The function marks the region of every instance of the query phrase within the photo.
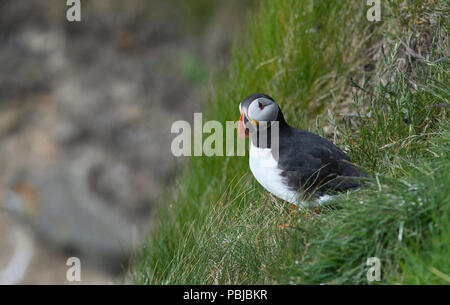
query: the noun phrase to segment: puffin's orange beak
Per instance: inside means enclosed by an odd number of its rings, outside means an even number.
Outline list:
[[[238,126],[238,134],[241,139],[243,139],[249,136],[249,132],[245,125],[244,120],[244,111],[242,111],[241,114]]]

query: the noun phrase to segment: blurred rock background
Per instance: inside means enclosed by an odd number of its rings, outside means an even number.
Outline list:
[[[175,162],[170,152],[171,135],[170,128],[173,121],[182,119],[192,121],[194,112],[200,111],[201,93],[208,85],[208,78],[227,64],[233,35],[243,24],[250,1],[232,0],[135,0],[129,1],[109,0],[81,1],[81,22],[66,21],[66,0],[1,0],[0,8],[0,283],[66,284],[66,258],[77,255],[82,260],[82,283],[100,284],[121,281],[120,271],[126,269],[127,260],[149,225],[152,214],[161,200],[161,188],[170,184],[173,177]]]

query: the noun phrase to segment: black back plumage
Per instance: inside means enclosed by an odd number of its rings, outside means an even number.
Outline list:
[[[361,177],[367,177],[367,175],[354,166],[347,155],[335,145],[326,139],[307,131],[300,130],[287,125],[283,118],[280,123],[279,150],[279,159],[278,166],[282,171],[282,175],[289,188],[296,191],[300,190],[306,198],[311,194],[315,197],[331,193],[340,192],[360,186],[362,181]]]

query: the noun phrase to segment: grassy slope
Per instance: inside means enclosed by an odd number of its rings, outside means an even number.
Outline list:
[[[408,7],[398,6],[395,1],[383,7],[383,24],[373,25],[364,18],[363,1],[261,1],[259,12],[250,17],[249,31],[235,47],[230,75],[217,82],[214,97],[205,109],[204,118],[222,121],[237,119],[239,101],[252,92],[266,92],[278,100],[289,122],[298,127],[309,128],[324,135],[322,125],[333,131],[333,140],[376,179],[371,187],[355,193],[345,194],[333,201],[333,208],[325,207],[317,211],[294,209],[267,194],[254,180],[249,172],[246,157],[193,158],[177,182],[175,194],[171,194],[166,208],[161,209],[158,224],[130,270],[134,283],[202,284],[217,283],[367,283],[365,263],[368,257],[375,256],[381,258],[383,283],[448,283],[450,271],[448,260],[449,246],[450,158],[449,153],[450,127],[446,108],[428,106],[448,101],[448,63],[444,60],[434,63],[448,48],[447,39],[448,22],[438,14],[433,17],[441,27],[436,27],[426,35],[437,38],[429,44],[433,52],[428,61],[417,61],[402,53],[403,47],[394,38],[397,34],[404,40],[422,25],[413,22],[430,15],[434,5],[443,5],[438,1],[408,1]],[[380,40],[386,48],[385,56],[379,52],[374,72],[363,73],[361,67],[375,59],[370,52],[372,46],[379,50]],[[354,89],[352,102],[348,103],[348,75],[353,75],[362,89]],[[356,114],[350,117],[327,117],[322,113],[329,108]],[[416,90],[411,83],[419,84]]]

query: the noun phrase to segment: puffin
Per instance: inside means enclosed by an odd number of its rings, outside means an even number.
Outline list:
[[[278,104],[268,95],[261,93],[248,95],[239,105],[240,117],[238,125],[238,133],[240,138],[250,137],[249,167],[254,177],[264,188],[275,196],[292,204],[304,206],[317,206],[329,200],[336,194],[361,187],[368,176],[351,162],[350,157],[330,141],[320,136],[304,130],[298,129],[288,125]]]

